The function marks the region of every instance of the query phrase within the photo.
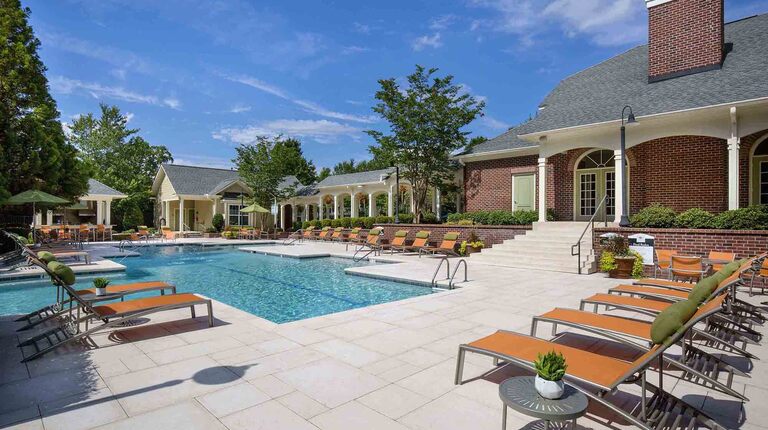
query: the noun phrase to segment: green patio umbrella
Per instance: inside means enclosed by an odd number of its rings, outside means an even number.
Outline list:
[[[254,203],[240,210],[241,213],[257,213],[261,216],[259,216],[260,225],[260,229],[263,229],[264,222],[263,218],[264,214],[270,213],[269,209],[266,209],[256,203]]]
[[[33,222],[32,231],[34,240],[36,227],[36,205],[40,204],[59,205],[69,203],[68,200],[55,196],[39,190],[28,190],[11,197],[4,203],[10,205],[32,204],[33,210],[32,214]]]

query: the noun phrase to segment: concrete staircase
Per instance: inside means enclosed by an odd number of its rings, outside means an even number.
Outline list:
[[[533,223],[533,229],[525,234],[483,250],[480,254],[473,254],[471,258],[473,262],[492,265],[573,273],[578,273],[578,267],[582,267],[582,274],[594,273],[597,269],[597,264],[592,246],[592,230],[587,231],[581,241],[581,259],[571,255],[571,247],[577,242],[588,222],[553,222],[539,223]]]

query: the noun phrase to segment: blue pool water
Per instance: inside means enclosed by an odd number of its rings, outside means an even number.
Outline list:
[[[180,246],[176,247],[155,247],[139,249],[141,256],[124,258],[119,262],[127,267],[126,272],[118,274],[100,275],[109,278],[113,284],[154,280],[161,280],[177,285],[177,292],[196,292],[277,323],[282,323],[431,293],[431,288],[344,274],[343,269],[370,263],[355,263],[348,259],[320,258],[303,260],[246,253],[227,247]],[[27,313],[53,301],[55,292],[49,281],[39,280],[0,284],[0,315]],[[76,286],[89,288],[96,275],[84,275],[78,278]]]

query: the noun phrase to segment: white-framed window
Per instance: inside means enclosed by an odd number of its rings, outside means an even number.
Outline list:
[[[759,190],[758,188],[759,196],[759,201],[760,205],[768,205],[768,161],[761,161],[759,165]]]
[[[246,207],[246,205],[232,204],[228,206],[228,225],[239,225],[244,226],[249,224],[249,219],[247,213],[241,213],[240,210]]]

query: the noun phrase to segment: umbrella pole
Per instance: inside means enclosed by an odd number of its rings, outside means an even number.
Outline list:
[[[36,244],[36,206],[35,202],[32,203],[33,207],[33,214],[32,233],[32,245]]]

